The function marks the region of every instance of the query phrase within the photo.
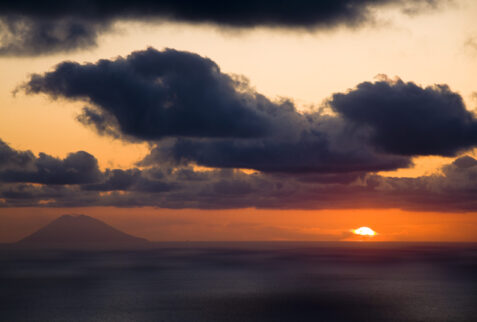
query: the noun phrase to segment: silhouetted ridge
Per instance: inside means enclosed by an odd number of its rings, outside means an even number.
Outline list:
[[[123,247],[138,246],[149,243],[146,239],[136,237],[125,233],[97,219],[83,215],[63,215],[32,234],[19,241],[17,244],[22,246],[41,247],[69,248],[88,247]]]

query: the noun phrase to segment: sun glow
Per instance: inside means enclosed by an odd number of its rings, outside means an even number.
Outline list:
[[[357,235],[363,236],[367,236],[372,237],[376,235],[377,234],[375,231],[368,227],[361,227],[357,229],[353,229],[352,232]]]

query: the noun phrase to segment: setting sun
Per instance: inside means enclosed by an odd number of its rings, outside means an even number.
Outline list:
[[[353,229],[352,232],[357,235],[373,237],[374,236],[377,234],[375,231],[368,227],[361,227],[357,229]]]

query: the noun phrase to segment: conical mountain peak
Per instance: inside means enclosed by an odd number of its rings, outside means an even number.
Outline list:
[[[74,248],[83,247],[122,247],[137,246],[149,242],[145,239],[136,237],[123,232],[95,218],[84,215],[63,215],[32,234],[26,237],[17,243],[18,245],[32,247]]]

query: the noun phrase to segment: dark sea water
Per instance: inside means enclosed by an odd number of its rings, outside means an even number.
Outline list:
[[[50,251],[0,250],[0,321],[185,321],[384,321],[477,321],[477,244],[327,243],[161,243],[154,249],[135,251]]]

